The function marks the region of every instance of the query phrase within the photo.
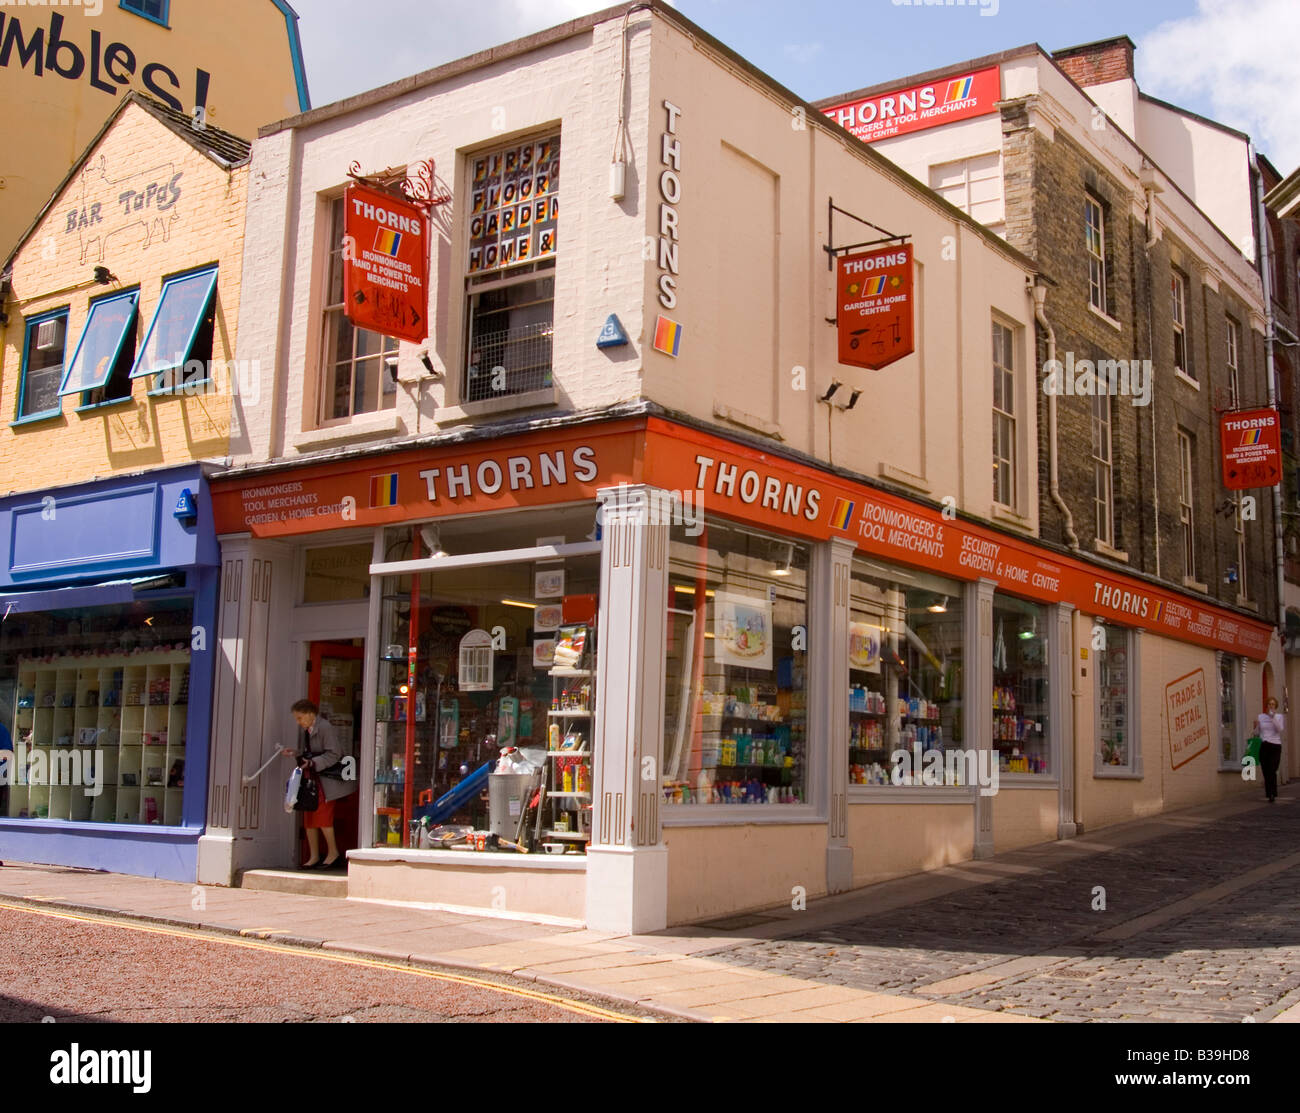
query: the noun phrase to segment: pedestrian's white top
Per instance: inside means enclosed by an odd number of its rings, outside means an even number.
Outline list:
[[[1273,713],[1263,712],[1258,717],[1258,732],[1263,742],[1280,745],[1282,741],[1282,733],[1285,728],[1285,717],[1280,713]]]

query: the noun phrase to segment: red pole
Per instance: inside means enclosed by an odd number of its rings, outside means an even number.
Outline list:
[[[416,727],[416,693],[421,573],[412,573],[409,627],[408,632],[408,664],[403,799],[403,815],[402,833],[408,840],[413,813],[414,756]],[[412,526],[412,559],[418,559],[421,554],[421,543],[418,527]]]

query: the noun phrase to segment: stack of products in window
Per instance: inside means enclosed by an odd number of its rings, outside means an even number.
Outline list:
[[[560,628],[554,651],[553,664],[554,668],[575,669],[580,667],[586,646],[587,628],[584,624],[579,626],[565,626]]]
[[[585,711],[590,710],[590,702],[591,686],[590,682],[585,682],[579,685],[564,688],[560,696],[552,698],[552,711]]]

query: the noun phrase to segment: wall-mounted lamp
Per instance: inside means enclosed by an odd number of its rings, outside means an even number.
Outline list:
[[[838,390],[843,384],[837,380],[833,380],[826,392],[818,400],[822,402],[829,402]]]
[[[449,555],[446,551],[442,549],[440,538],[440,530],[436,525],[426,524],[419,527],[419,535],[426,550],[425,556],[435,558],[443,558]]]
[[[93,273],[95,283],[105,285],[118,282],[120,280],[106,266],[95,266]]]
[[[442,374],[433,365],[429,352],[426,350],[420,353],[420,360],[426,371],[427,375],[437,381],[442,380]]]

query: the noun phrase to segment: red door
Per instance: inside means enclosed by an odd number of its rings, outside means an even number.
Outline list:
[[[364,646],[347,642],[309,642],[308,697],[336,727],[339,736],[360,766],[360,717],[364,676]],[[358,810],[359,792],[354,792],[339,801],[336,812],[335,833],[341,853],[358,846]],[[306,845],[304,836],[302,843],[305,861]]]

